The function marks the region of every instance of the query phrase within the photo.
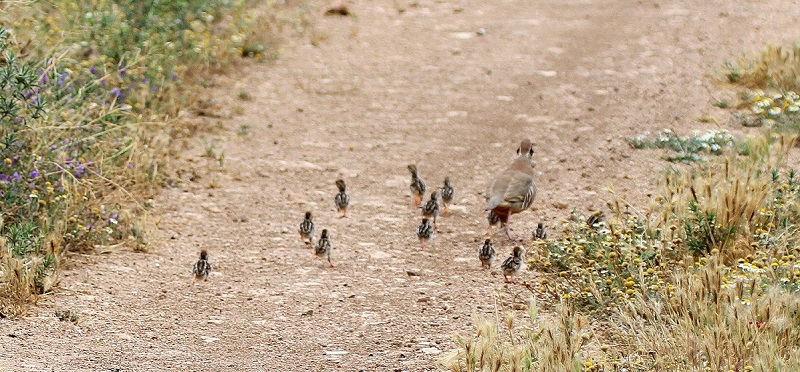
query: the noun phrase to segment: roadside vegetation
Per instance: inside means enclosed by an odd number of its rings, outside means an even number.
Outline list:
[[[669,129],[652,137],[644,136],[628,140],[631,147],[667,149],[665,160],[688,163],[682,167],[668,166],[661,174],[649,206],[632,206],[612,193],[602,217],[585,222],[584,217],[563,223],[564,238],[533,243],[528,267],[545,277],[539,282],[522,284],[535,297],[556,304],[554,320],[540,315],[534,299],[527,305],[529,316],[515,321],[513,310],[492,320],[476,319],[476,334],[456,337],[459,347],[442,358],[442,364],[451,371],[533,371],[538,370],[607,371],[626,370],[735,371],[800,370],[800,317],[800,249],[798,245],[800,222],[800,174],[786,165],[790,151],[794,151],[800,133],[797,90],[800,79],[797,49],[768,48],[758,57],[725,63],[723,76],[742,89],[741,102],[730,109],[731,114],[762,127],[746,138],[736,138],[724,130],[682,138]]]
[[[57,286],[59,269],[66,252],[125,246],[135,250],[147,250],[148,213],[155,191],[166,182],[165,169],[169,163],[170,147],[176,137],[190,136],[201,127],[188,126],[179,118],[200,99],[196,93],[213,73],[222,73],[244,56],[259,61],[277,58],[281,22],[272,7],[249,1],[145,1],[75,0],[43,2],[0,2],[0,198],[0,316],[20,316],[37,297]]]

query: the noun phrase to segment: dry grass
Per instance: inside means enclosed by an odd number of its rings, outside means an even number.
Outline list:
[[[727,61],[724,66],[724,74],[730,82],[752,89],[765,89],[792,90],[796,91],[800,90],[800,45],[789,48],[780,46],[769,45],[758,56],[750,58],[743,56],[734,61]]]
[[[694,371],[708,370],[717,371],[776,370],[787,371],[800,369],[800,357],[797,353],[800,321],[796,315],[800,308],[800,296],[788,293],[779,286],[761,286],[756,281],[740,280],[730,283],[731,269],[713,259],[701,270],[680,271],[675,277],[675,290],[666,302],[656,298],[639,296],[620,311],[615,325],[620,339],[630,340],[628,349],[635,351],[615,356],[617,363],[636,370],[651,370],[656,369]],[[645,351],[644,358],[637,350]]]
[[[481,317],[476,317],[476,335],[471,337],[455,337],[459,347],[441,358],[440,364],[449,370],[455,372],[465,372],[530,371],[534,370],[551,371],[566,371],[581,370],[586,364],[582,357],[582,349],[592,337],[588,318],[577,313],[573,303],[563,302],[556,307],[558,318],[554,321],[540,319],[535,301],[531,298],[525,323],[521,325],[516,324],[516,316],[512,313],[505,314],[503,320],[489,321]]]
[[[800,305],[800,252],[797,231],[800,226],[800,177],[784,165],[789,151],[794,148],[796,137],[767,135],[746,140],[747,157],[729,151],[716,161],[667,171],[649,209],[640,213],[615,196],[608,203],[607,219],[590,227],[584,221],[564,223],[565,238],[534,244],[529,266],[546,277],[533,294],[561,304],[555,309],[558,320],[550,329],[535,320],[523,332],[501,337],[491,329],[493,323],[502,328],[503,321],[478,321],[477,336],[457,339],[460,346],[442,362],[452,371],[621,370],[645,371],[656,370],[704,371],[789,370],[798,369],[798,313]],[[588,331],[589,326],[604,330],[596,337]]]
[[[799,138],[797,92],[800,87],[800,48],[767,47],[757,58],[743,58],[725,64],[727,80],[753,90],[743,93],[741,109],[747,109],[758,118],[748,121],[769,127],[754,138],[742,140],[716,134],[684,139],[667,130],[651,141],[642,137],[628,141],[634,148],[668,148],[680,154],[667,160],[704,161],[667,169],[649,207],[642,211],[613,194],[607,203],[609,219],[588,226],[582,215],[577,222],[563,222],[564,239],[533,243],[529,267],[545,277],[537,286],[528,285],[535,295],[560,304],[555,310],[559,320],[553,329],[537,328],[536,316],[522,335],[501,337],[496,329],[502,322],[477,321],[478,335],[468,338],[458,337],[459,348],[442,361],[452,371],[578,371],[777,371],[800,370],[800,222],[800,174],[786,166],[786,159]],[[574,338],[590,325],[600,331],[597,337]],[[718,156],[701,158],[699,153]]]

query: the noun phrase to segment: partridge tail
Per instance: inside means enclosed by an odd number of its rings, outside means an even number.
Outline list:
[[[485,206],[485,210],[492,210],[499,206],[503,201],[503,196],[501,195],[498,195],[494,196],[489,200]]]

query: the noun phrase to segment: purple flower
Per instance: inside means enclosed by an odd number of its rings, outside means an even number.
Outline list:
[[[158,88],[160,87],[154,86],[152,88],[151,86],[151,91],[156,92],[160,89]]]
[[[62,86],[64,83],[64,82],[68,75],[66,72],[62,72],[59,76],[57,80],[57,84],[58,86]]]
[[[150,81],[145,77],[142,77],[141,82],[145,84],[146,84]]]
[[[82,176],[86,173],[86,169],[84,165],[78,165],[74,174],[76,178],[82,178]]]
[[[11,184],[11,181],[8,175],[4,174],[0,174],[0,182],[7,183]]]
[[[132,169],[134,168],[134,164],[132,163],[127,163],[126,166],[128,169]]]
[[[36,170],[32,170],[29,174],[29,178],[34,179],[38,177],[39,176],[39,172]]]
[[[21,178],[18,172],[14,172],[14,175],[13,173],[12,177],[15,182],[21,181]]]
[[[43,85],[47,84],[49,80],[45,74],[43,74],[40,79],[40,84]]]
[[[119,71],[119,75],[124,77],[125,76],[127,75],[127,72],[125,68],[124,68]]]
[[[115,96],[116,99],[122,99],[123,95],[123,94],[119,89],[115,87],[116,88],[111,89],[110,94],[114,96]]]
[[[90,73],[92,74],[96,74],[97,72],[97,68],[93,66],[92,68],[91,66]]]
[[[179,77],[175,74],[172,74],[171,77],[172,80],[177,80],[178,78]]]
[[[100,83],[102,87],[106,87],[106,82],[103,80],[102,79]]]

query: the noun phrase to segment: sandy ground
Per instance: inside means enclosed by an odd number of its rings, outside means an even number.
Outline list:
[[[277,62],[244,65],[230,76],[220,77],[214,94],[222,112],[241,112],[228,119],[203,119],[224,129],[197,141],[174,163],[175,174],[199,173],[200,178],[163,191],[157,198],[155,216],[161,219],[150,253],[123,251],[94,256],[72,255],[59,291],[43,298],[31,317],[0,321],[0,370],[133,370],[436,371],[435,360],[454,346],[452,333],[471,333],[474,314],[492,314],[517,293],[521,302],[530,294],[519,287],[505,288],[498,273],[481,270],[476,255],[485,227],[482,193],[490,177],[509,163],[521,138],[532,138],[539,193],[533,210],[512,218],[515,234],[528,237],[538,221],[557,226],[575,208],[580,214],[602,207],[608,185],[642,209],[664,164],[659,152],[631,150],[624,139],[670,127],[685,135],[696,129],[729,128],[729,113],[710,104],[735,93],[713,81],[724,58],[757,51],[767,42],[788,44],[799,39],[797,1],[675,1],[364,0],[350,3],[353,17],[322,17],[317,24],[316,48],[306,40],[289,40]],[[414,235],[419,213],[410,207],[408,163],[416,163],[429,185],[439,185],[447,174],[453,179],[457,202],[429,249],[420,250]],[[332,230],[334,268],[328,268],[300,243],[296,230],[306,209],[314,212],[318,229]],[[201,249],[207,249],[215,269],[208,282],[189,288],[191,266]],[[339,219],[333,207],[336,178],[347,180],[352,200],[349,218]],[[201,156],[212,142],[216,152],[226,154],[221,170]],[[81,314],[77,325],[52,317],[54,310],[71,310]],[[513,245],[501,239],[497,246],[499,259],[507,257]],[[698,122],[703,114],[717,117],[719,124]],[[250,93],[252,100],[239,100],[240,91]],[[527,272],[522,279],[535,281],[537,273]]]

